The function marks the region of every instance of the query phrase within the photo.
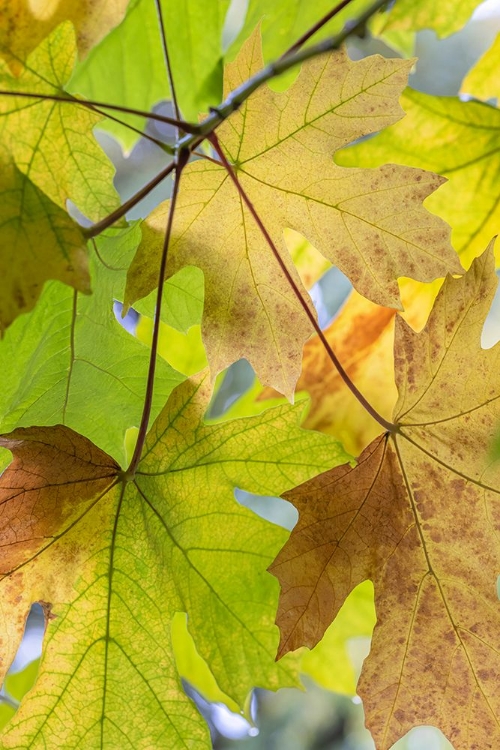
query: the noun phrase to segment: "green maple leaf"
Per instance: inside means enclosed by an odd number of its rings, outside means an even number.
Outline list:
[[[311,28],[319,19],[332,9],[332,3],[328,0],[317,0],[313,4],[302,0],[274,0],[271,13],[269,3],[264,0],[249,0],[248,7],[243,26],[237,38],[229,50],[229,58],[241,47],[243,42],[251,35],[257,25],[261,24],[264,57],[266,61],[277,59],[281,55],[305,32]],[[369,4],[369,0],[355,0],[328,22],[320,28],[313,38],[314,43],[323,37],[332,36],[342,30],[346,20],[357,17]],[[290,74],[296,77],[296,71]]]
[[[68,198],[90,219],[95,221],[105,216],[119,204],[118,196],[113,187],[114,168],[95,140],[92,129],[104,116],[77,104],[0,95],[0,132],[4,146],[8,148],[20,170],[55,203],[66,209]],[[76,56],[75,33],[69,22],[60,26],[31,53],[18,76],[13,76],[6,63],[0,63],[0,89],[5,92],[65,96],[64,88],[72,73]]]
[[[18,169],[4,148],[0,148],[0,255],[2,270],[0,278],[0,335],[21,314],[32,309],[41,293],[44,282],[50,279],[58,279],[82,292],[88,293],[90,289],[86,244],[80,228],[61,208],[54,203]]]
[[[123,329],[113,314],[113,299],[120,299],[123,292],[126,270],[140,237],[140,231],[137,227],[98,240],[98,253],[91,249],[90,266],[95,292],[90,296],[83,296],[58,282],[48,283],[39,303],[32,312],[19,318],[7,331],[0,347],[0,367],[4,373],[0,394],[0,414],[4,430],[33,424],[48,425],[60,422],[71,427],[95,442],[119,461],[124,461],[124,435],[127,428],[139,424],[143,405],[150,350]],[[173,325],[187,327],[198,321],[199,301],[196,297],[196,286],[190,287],[195,278],[188,268],[181,276],[174,277],[165,287],[165,319],[169,321],[169,311],[174,307]],[[154,398],[153,417],[157,415],[172,390],[184,378],[159,358]],[[150,313],[151,301],[146,300],[141,310]],[[98,401],[93,405],[91,394],[96,394]]]
[[[452,270],[460,274],[460,267],[448,240],[448,230],[440,219],[429,214],[422,206],[423,199],[442,182],[435,174],[389,165],[376,170],[347,170],[333,164],[332,153],[352,140],[394,122],[403,115],[398,102],[411,62],[372,57],[353,64],[342,51],[305,65],[296,83],[286,93],[276,93],[263,86],[216,132],[242,185],[277,246],[283,249],[283,260],[299,288],[303,289],[281,237],[286,226],[302,233],[332,262],[344,270],[361,293],[382,304],[399,306],[398,276],[406,275],[428,281]],[[184,170],[173,226],[173,235],[169,255],[168,276],[189,262],[200,267],[205,275],[205,304],[203,335],[209,362],[214,375],[239,357],[247,357],[262,382],[291,397],[298,376],[303,345],[312,328],[284,275],[280,271],[261,232],[239,196],[223,165],[201,159]],[[130,268],[125,301],[127,305],[150,292],[157,282],[150,269],[157,267],[169,203],[163,204],[145,221],[145,237]],[[244,46],[237,60],[226,68],[226,93],[263,67],[258,32]]]
[[[157,103],[169,97],[170,88],[165,66],[157,13],[154,3],[149,0],[137,0],[131,3],[124,21],[95,48],[84,62],[77,67],[69,89],[91,98],[148,111]],[[175,3],[162,1],[162,12],[168,32],[169,56],[172,66],[177,95],[183,115],[187,120],[196,121],[199,113],[220,101],[222,90],[222,33],[229,0],[212,0],[202,5],[196,0],[185,0]],[[137,134],[107,121],[105,128],[116,133],[129,148],[137,139]],[[138,128],[142,125],[138,118],[125,115],[122,119]],[[134,48],[134,55],[130,55],[130,48]]]
[[[296,424],[301,407],[279,407],[256,417],[211,425],[202,424],[208,393],[207,379],[180,385],[152,427],[134,480],[130,482],[114,461],[85,438],[64,426],[20,428],[1,438],[1,444],[12,451],[15,459],[1,478],[3,518],[1,569],[4,597],[1,615],[4,638],[3,665],[9,664],[22,635],[24,620],[32,600],[41,600],[50,615],[39,678],[3,737],[3,747],[89,747],[138,747],[199,748],[209,746],[206,728],[180,687],[169,635],[174,612],[185,612],[197,650],[208,663],[221,689],[240,705],[254,684],[275,688],[296,683],[294,662],[274,665],[277,633],[274,623],[276,588],[265,569],[286,537],[285,531],[268,523],[236,503],[233,494],[235,485],[263,494],[277,494],[346,455],[332,438],[301,430]],[[140,713],[130,711],[130,705],[140,706]]]

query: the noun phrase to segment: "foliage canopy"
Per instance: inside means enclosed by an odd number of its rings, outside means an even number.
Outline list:
[[[400,0],[386,8],[382,0],[329,3],[251,0],[231,33],[229,0],[176,3],[154,0],[72,2],[0,2],[0,254],[0,340],[3,473],[0,477],[1,557],[0,672],[5,680],[34,601],[43,605],[46,627],[40,671],[0,738],[4,748],[208,748],[209,729],[182,687],[181,676],[207,697],[247,713],[249,690],[299,685],[301,672],[350,695],[358,688],[376,747],[386,750],[412,727],[426,722],[440,728],[458,750],[498,747],[500,739],[497,576],[500,570],[499,463],[491,447],[500,423],[498,349],[481,350],[480,335],[496,289],[493,236],[498,230],[498,108],[487,103],[432,96],[406,88],[414,60],[371,55],[355,63],[341,45],[353,33],[371,33],[404,50],[417,30],[430,27],[443,37],[460,28],[478,4]],[[122,204],[113,185],[113,166],[95,137],[103,128],[129,150],[143,134],[168,161],[153,180]],[[308,290],[332,263],[343,271],[355,288],[340,315],[322,332]],[[236,488],[258,495],[286,497],[300,512],[292,535],[236,502]],[[225,369],[245,357],[260,380],[216,418],[211,398],[229,379]],[[485,100],[497,94],[498,42],[464,79],[463,90]],[[350,636],[371,634],[373,619],[369,581],[373,581],[377,621],[358,687],[345,647]],[[139,223],[125,217],[157,184],[170,185],[171,195]],[[115,317],[115,305],[141,318],[132,333]],[[151,107],[170,96],[173,116]],[[151,122],[171,129],[167,139],[152,133]],[[183,657],[195,652],[196,668]]]

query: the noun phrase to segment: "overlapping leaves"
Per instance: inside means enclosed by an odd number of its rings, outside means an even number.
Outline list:
[[[4,380],[0,402],[9,434],[1,441],[16,457],[2,479],[3,671],[12,659],[32,600],[44,602],[49,624],[40,679],[3,738],[4,747],[207,747],[207,731],[181,689],[169,632],[176,612],[186,613],[195,644],[225,694],[240,706],[252,685],[276,687],[296,681],[294,662],[275,664],[274,586],[264,570],[284,541],[284,533],[235,504],[234,486],[275,495],[347,458],[334,440],[297,429],[298,410],[282,407],[239,422],[203,425],[208,389],[189,382],[175,392],[153,426],[135,478],[120,470],[124,430],[141,419],[148,352],[113,320],[112,299],[122,299],[123,277],[129,264],[132,234],[102,241],[90,260],[95,296],[87,299],[57,283],[48,284],[38,308],[13,323],[0,350]],[[384,750],[410,726],[427,721],[440,725],[459,750],[498,741],[495,639],[499,624],[494,583],[498,571],[496,501],[499,470],[483,458],[498,418],[496,354],[478,351],[478,334],[494,285],[485,259],[463,281],[448,280],[427,330],[420,338],[397,322],[398,434],[375,440],[354,469],[347,465],[287,495],[301,508],[301,522],[274,566],[284,585],[281,650],[316,641],[357,581],[375,580],[378,620],[373,651],[361,685],[373,734]],[[282,242],[282,229],[290,227],[309,237],[329,260],[341,266],[360,290],[378,303],[398,305],[397,277],[404,275],[426,280],[461,270],[450,248],[444,224],[421,206],[442,179],[422,170],[378,164],[394,160],[390,151],[369,170],[338,167],[331,158],[338,149],[401,118],[398,98],[411,63],[373,58],[354,64],[338,53],[309,63],[286,95],[261,88],[217,131],[222,147],[298,283],[298,276]],[[264,381],[292,396],[310,327],[222,165],[201,159],[184,173],[168,274],[181,270],[194,295],[175,279],[165,298],[177,327],[184,328],[201,305],[200,278],[188,264],[203,268],[207,291],[204,332],[213,374],[240,357],[248,357]],[[0,96],[0,123],[5,151],[2,253],[7,260],[0,319],[3,328],[32,305],[45,279],[56,278],[88,292],[88,278],[80,229],[63,213],[69,199],[94,220],[116,206],[110,170],[89,133],[100,117],[76,105]],[[449,215],[465,257],[470,258],[491,231],[496,197],[494,172],[476,171],[497,150],[495,110],[488,110],[488,126],[477,128],[486,109],[441,101],[438,108],[400,125],[415,165],[436,169],[437,160],[424,157],[413,139],[440,126],[442,172],[482,187],[481,204],[456,201]],[[26,61],[26,56],[61,17],[74,19],[82,51],[121,17],[126,3],[106,3],[110,16],[99,29],[84,24],[105,5],[54,3],[55,15],[26,35],[27,3],[17,2],[0,13],[19,12],[22,22],[2,48],[6,63],[0,71],[0,86],[12,92],[61,94],[72,71],[75,52],[70,26],[59,27]],[[202,12],[188,1],[192,28],[180,23],[177,5],[163,3],[175,68],[190,61],[191,72],[178,87],[183,111],[193,119],[200,103],[214,103],[222,67],[220,40],[229,1],[215,0]],[[352,374],[368,361],[381,362],[394,315],[379,310],[354,349],[351,319],[336,338]],[[158,246],[165,227],[165,205],[144,227],[145,238],[129,275],[127,304],[148,293],[156,283]],[[132,2],[126,21],[78,71],[71,91],[103,92],[97,61],[114,49],[119,70],[125,30],[134,44],[134,19],[152,16],[153,3]],[[455,10],[446,2],[437,14],[423,1],[398,28],[431,26],[446,34],[476,5],[471,1]],[[276,3],[289,21],[283,36],[267,35],[265,43],[276,54],[299,34],[312,7],[297,3]],[[261,68],[260,43],[255,35],[226,73],[226,93]],[[158,362],[152,415],[157,414],[179,376]],[[165,73],[141,90],[139,107],[167,94]],[[104,70],[120,101],[128,105],[126,76],[116,77]],[[324,384],[309,416],[324,426]],[[352,692],[354,673],[342,681],[323,674],[322,683]],[[343,614],[331,629],[331,643],[344,643]],[[366,584],[351,600],[369,608],[370,592]],[[463,206],[478,225],[461,234]],[[446,217],[443,188],[429,205]],[[388,27],[396,28],[403,0],[390,10]],[[142,59],[163,55],[158,35],[154,44]],[[337,488],[338,508],[324,499],[332,484]],[[319,676],[326,661],[320,655],[308,668]],[[250,0],[247,22],[265,6]],[[317,359],[317,344],[311,342],[304,362]],[[367,636],[372,612],[357,628]],[[197,49],[203,32],[209,40],[202,55]],[[434,626],[422,645],[429,612]],[[466,147],[453,151],[458,132]],[[407,95],[409,109],[420,95]],[[460,383],[452,398],[449,381]],[[373,380],[361,371],[361,386]],[[303,384],[315,391],[306,371]]]
[[[105,215],[117,205],[118,197],[112,185],[113,169],[93,137],[92,127],[103,117],[76,105],[6,95],[13,92],[61,95],[72,70],[75,54],[74,33],[69,23],[60,27],[33,52],[16,78],[5,62],[0,63],[0,89],[5,93],[0,98],[1,175],[0,182],[0,249],[3,273],[0,285],[0,332],[4,331],[18,315],[32,309],[47,280],[56,279],[70,285],[80,292],[90,292],[90,284],[85,243],[81,230],[66,212],[68,200],[72,200],[82,212],[94,220]]]
[[[124,461],[124,437],[126,429],[139,423],[143,405],[150,350],[124,330],[113,314],[113,300],[122,298],[126,271],[141,233],[137,227],[99,240],[91,250],[90,265],[95,292],[89,296],[80,295],[68,287],[55,282],[46,286],[39,304],[30,314],[21,316],[6,332],[0,348],[0,367],[4,375],[0,394],[0,412],[4,431],[18,426],[64,424],[92,440],[118,461]],[[187,326],[198,322],[195,307],[192,303],[195,291],[190,278],[175,277],[166,285],[165,294],[167,319],[175,325]],[[184,378],[159,359],[153,407],[153,417],[158,414],[172,390]],[[89,403],[89,394],[98,394],[97,404]],[[172,303],[176,306],[174,315],[168,316]]]
[[[476,102],[464,102],[452,97],[434,97],[408,88],[400,100],[407,114],[403,120],[368,142],[359,144],[337,156],[339,163],[353,167],[374,167],[389,161],[427,169],[431,166],[448,180],[425,204],[451,225],[453,243],[467,267],[498,231],[500,224],[498,205],[500,190],[499,172],[500,116],[498,109]],[[421,148],[424,141],[427,148]]]
[[[423,199],[442,182],[431,173],[388,165],[375,170],[345,170],[332,163],[333,151],[402,117],[397,99],[407,77],[409,62],[372,57],[354,64],[341,52],[309,63],[289,91],[280,95],[263,86],[218,131],[218,137],[242,185],[282,254],[290,273],[301,289],[300,281],[283,245],[282,232],[286,226],[301,232],[330,260],[344,270],[359,290],[377,302],[398,306],[399,296],[396,278],[402,274],[429,281],[450,271],[461,272],[455,254],[448,243],[447,227],[422,207]],[[298,376],[302,347],[311,330],[306,316],[271,254],[266,241],[221,164],[201,160],[188,166],[184,173],[174,221],[172,246],[169,252],[169,274],[188,262],[200,266],[205,273],[206,297],[203,333],[211,368],[215,374],[239,357],[247,357],[262,381],[290,397]],[[157,265],[168,204],[161,205],[147,220],[148,240],[142,244],[129,272],[126,302],[131,303],[151,290],[149,267]],[[227,67],[225,87],[229,92],[262,67],[260,40],[257,32],[245,45],[237,60]]]
[[[498,542],[500,481],[499,466],[488,458],[488,448],[500,418],[499,346],[487,351],[480,349],[481,330],[497,285],[491,249],[476,261],[463,279],[447,278],[424,331],[418,335],[399,319],[397,323],[395,348],[398,401],[393,415],[399,431],[376,438],[360,457],[357,467],[338,467],[285,495],[300,511],[299,523],[271,568],[283,586],[278,615],[282,635],[279,653],[318,642],[353,586],[368,578],[374,581],[377,618],[370,655],[366,661],[358,689],[364,700],[367,722],[380,750],[386,750],[413,725],[429,723],[441,728],[457,750],[496,746],[500,739],[498,690],[500,610],[496,589],[500,558]]]
[[[180,687],[169,637],[170,624],[176,611],[187,611],[190,632],[224,692],[241,705],[253,685],[264,684],[274,688],[296,682],[294,662],[275,667],[274,584],[265,569],[287,534],[237,504],[232,494],[235,486],[275,495],[345,456],[336,441],[296,426],[301,407],[281,407],[254,418],[207,426],[202,423],[209,390],[203,381],[180,385],[151,429],[135,480],[129,482],[113,460],[80,435],[63,426],[18,429],[0,439],[14,454],[14,462],[2,476],[2,632],[10,635],[4,639],[4,670],[12,657],[22,634],[24,618],[33,599],[51,603],[45,654],[37,684],[3,738],[4,747],[73,747],[83,740],[88,747],[207,747],[206,728]],[[141,707],[140,715],[130,711],[130,702]]]

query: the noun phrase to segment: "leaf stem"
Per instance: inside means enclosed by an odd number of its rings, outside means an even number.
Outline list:
[[[188,134],[177,140],[175,148],[176,152],[186,151],[193,152],[205,138],[210,138],[211,133],[226,119],[255,91],[266,82],[296,65],[316,56],[337,49],[353,33],[363,26],[388,0],[376,0],[352,25],[335,36],[305,50],[291,53],[289,51],[277,61],[267,66],[235,90],[217,107],[212,109],[211,114],[198,125],[190,124],[170,118],[122,108],[122,111],[131,112],[178,126]],[[96,236],[118,220],[144,197],[174,168],[173,164],[149,183],[119,209],[88,229],[83,231],[86,237]],[[45,96],[46,98],[64,101],[71,101],[85,105],[85,100],[69,99],[63,97]],[[306,34],[307,38],[326,22],[324,17]],[[293,45],[293,49],[304,42],[303,36]],[[43,99],[43,95],[29,94],[19,94]],[[339,12],[341,7],[337,6],[329,13]],[[93,102],[101,106],[109,106]],[[6,93],[12,95],[12,92],[1,92]]]
[[[187,135],[178,142],[178,148],[192,150],[194,144],[198,145],[200,141],[200,136],[209,137],[214,130],[246,101],[250,95],[271,79],[308,60],[322,54],[338,49],[347,38],[358,30],[363,28],[367,22],[382,6],[386,4],[387,0],[375,0],[353,23],[336,35],[308,48],[289,54],[266,66],[240,86],[231,92],[224,102],[211,109],[210,115],[201,122],[193,133]]]
[[[177,98],[171,64],[168,49],[166,31],[161,4],[160,0],[155,0],[155,2],[158,18],[165,62],[169,83],[171,96],[175,114],[178,121],[181,121],[181,116]],[[189,133],[186,129],[179,125],[177,125],[177,130],[181,129]]]
[[[173,161],[171,163],[142,188],[117,209],[106,217],[100,221],[87,228],[80,229],[86,238],[91,238],[100,234],[119,220],[130,210],[144,198],[174,170],[177,162]]]
[[[209,138],[224,167],[235,186],[241,198],[247,207],[266,241],[296,297],[310,321],[324,348],[345,384],[369,414],[386,430],[391,433],[398,432],[398,427],[378,413],[358,389],[342,366],[330,345],[310,308],[284,262],[275,244],[263,223],[254,206],[239,180],[232,166],[227,159],[221,148],[216,135],[213,132]]]
[[[282,55],[280,59],[289,55],[298,50],[329,21],[338,14],[354,0],[343,0],[339,3],[307,31]]]
[[[69,94],[65,96],[56,94],[44,94],[32,92],[27,92],[0,90],[0,96],[6,96],[53,101],[63,103],[67,103],[78,104],[87,108],[93,109],[97,107],[110,110],[133,115],[157,121],[179,127],[186,132],[196,134],[200,126],[190,124],[174,118],[120,105],[114,105],[95,100],[81,99]]]
[[[173,190],[171,196],[158,278],[158,286],[149,365],[143,411],[135,449],[130,464],[125,475],[127,481],[132,481],[141,457],[147,433],[152,404],[159,334],[164,281],[173,222],[182,172],[190,157],[190,151],[180,151],[174,163],[175,172]]]

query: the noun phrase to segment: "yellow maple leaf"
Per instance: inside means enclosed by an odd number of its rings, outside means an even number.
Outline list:
[[[464,278],[446,280],[424,331],[417,335],[399,317],[396,322],[396,380],[399,396],[394,415],[397,431],[376,438],[362,454],[355,469],[348,465],[334,469],[283,495],[300,510],[299,524],[271,567],[283,586],[277,620],[282,632],[280,655],[301,645],[313,646],[321,637],[351,589],[366,578],[374,581],[377,618],[371,652],[365,663],[358,690],[364,701],[367,723],[380,750],[386,750],[415,724],[438,725],[458,750],[498,747],[500,740],[500,695],[498,691],[500,608],[495,585],[500,568],[499,527],[500,466],[488,457],[488,448],[500,419],[500,347],[485,351],[480,346],[481,329],[497,286],[492,249],[476,260]]]
[[[114,27],[122,20],[128,4],[128,0],[63,0],[0,0],[0,54],[9,64],[13,73],[18,74],[22,71],[24,62],[29,54],[61,23],[66,20],[72,21],[77,32],[79,54],[84,55]]]
[[[334,152],[352,141],[397,121],[403,114],[398,102],[412,62],[374,56],[353,64],[343,50],[309,62],[288,92],[276,93],[264,85],[216,132],[222,147],[299,288],[303,290],[283,241],[284,227],[300,232],[327,258],[350,277],[358,291],[380,304],[400,306],[397,278],[404,275],[424,281],[462,270],[450,245],[448,226],[422,208],[422,201],[442,183],[441,178],[429,172],[390,165],[371,170],[341,168],[332,161]],[[213,161],[200,160],[188,166],[183,175],[175,216],[169,257],[168,276],[186,264],[198,265],[205,273],[206,299],[203,334],[211,367],[214,374],[242,356],[250,361],[262,382],[291,397],[299,373],[302,347],[312,328],[259,230],[222,165]],[[157,283],[151,272],[160,251],[168,204],[162,204],[146,222],[146,236],[129,271],[126,298],[127,305],[150,292]],[[245,44],[238,58],[226,68],[225,91],[233,90],[263,66],[259,36],[256,32]]]
[[[44,282],[50,279],[56,279],[72,286],[79,291],[86,293],[90,292],[90,279],[88,268],[86,243],[80,228],[66,212],[55,204],[30,181],[16,166],[5,151],[0,148],[0,262],[2,270],[0,277],[0,335],[18,315],[32,309],[41,293]]]

